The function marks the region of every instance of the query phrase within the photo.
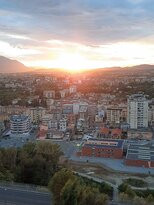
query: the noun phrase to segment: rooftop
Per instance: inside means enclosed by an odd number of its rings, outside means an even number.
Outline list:
[[[87,142],[85,142],[84,146],[89,147],[95,147],[93,146],[100,148],[122,148],[123,146],[124,140],[120,140],[104,139],[92,139],[88,140]]]
[[[154,161],[154,143],[149,143],[145,144],[130,144],[130,146],[129,146],[127,154],[126,159],[143,160],[148,161]]]
[[[28,119],[28,116],[24,115],[14,115],[10,117],[10,120],[16,122],[20,122],[24,121]]]

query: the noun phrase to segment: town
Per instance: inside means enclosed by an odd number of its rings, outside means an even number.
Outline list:
[[[55,73],[42,74],[41,72],[36,73],[14,74],[7,75],[3,74],[0,78],[0,132],[1,136],[0,143],[0,147],[20,147],[29,141],[50,140],[61,145],[65,156],[70,159],[76,161],[95,161],[103,164],[108,167],[119,171],[143,173],[149,174],[154,172],[154,143],[153,139],[154,119],[154,102],[153,93],[149,94],[149,88],[144,86],[142,91],[141,85],[153,83],[154,78],[152,71],[150,76],[147,81],[147,73],[136,74],[135,68],[133,73],[128,68],[126,78],[121,78],[121,72],[117,71],[113,78],[114,70],[106,72],[103,79],[96,73],[92,76],[88,73],[77,75],[64,74],[59,72]],[[128,77],[130,71],[132,74],[131,78]],[[93,86],[93,91],[88,91]],[[121,93],[121,89],[126,91]]]

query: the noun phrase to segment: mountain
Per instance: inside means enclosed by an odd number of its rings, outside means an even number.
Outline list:
[[[12,60],[8,58],[1,56],[0,57],[0,73],[20,73],[27,72],[31,71],[31,69],[27,67],[23,64],[15,60]]]
[[[29,72],[43,74],[49,74],[64,75],[62,76],[69,75],[73,75],[77,76],[81,75],[92,76],[100,76],[100,77],[105,74],[114,75],[118,73],[123,73],[124,75],[143,74],[147,73],[152,74],[154,74],[154,65],[144,64],[134,66],[130,67],[118,67],[100,68],[94,69],[84,70],[78,73],[69,73],[71,72],[64,70],[66,69],[54,68],[49,69],[43,68],[33,68],[27,67],[23,64],[15,60],[12,60],[8,58],[1,56],[0,57],[0,73],[20,73]]]
[[[141,64],[141,65],[132,66],[128,67],[113,67],[103,68],[93,69],[86,71],[85,71],[82,73],[80,73],[90,77],[92,76],[94,77],[99,76],[101,77],[105,75],[111,75],[109,76],[119,74],[124,76],[129,75],[127,76],[137,75],[141,75],[141,76],[146,74],[149,75],[154,75],[154,65],[145,64]]]

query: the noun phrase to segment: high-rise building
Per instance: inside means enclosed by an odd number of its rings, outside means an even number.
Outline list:
[[[127,108],[127,121],[130,126],[131,129],[146,128],[148,127],[148,101],[145,95],[141,94],[135,94],[128,97]]]

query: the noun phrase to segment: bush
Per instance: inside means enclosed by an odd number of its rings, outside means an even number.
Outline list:
[[[137,187],[143,187],[147,186],[147,183],[144,181],[140,179],[132,178],[127,178],[129,179],[125,179],[124,182],[132,186]]]

